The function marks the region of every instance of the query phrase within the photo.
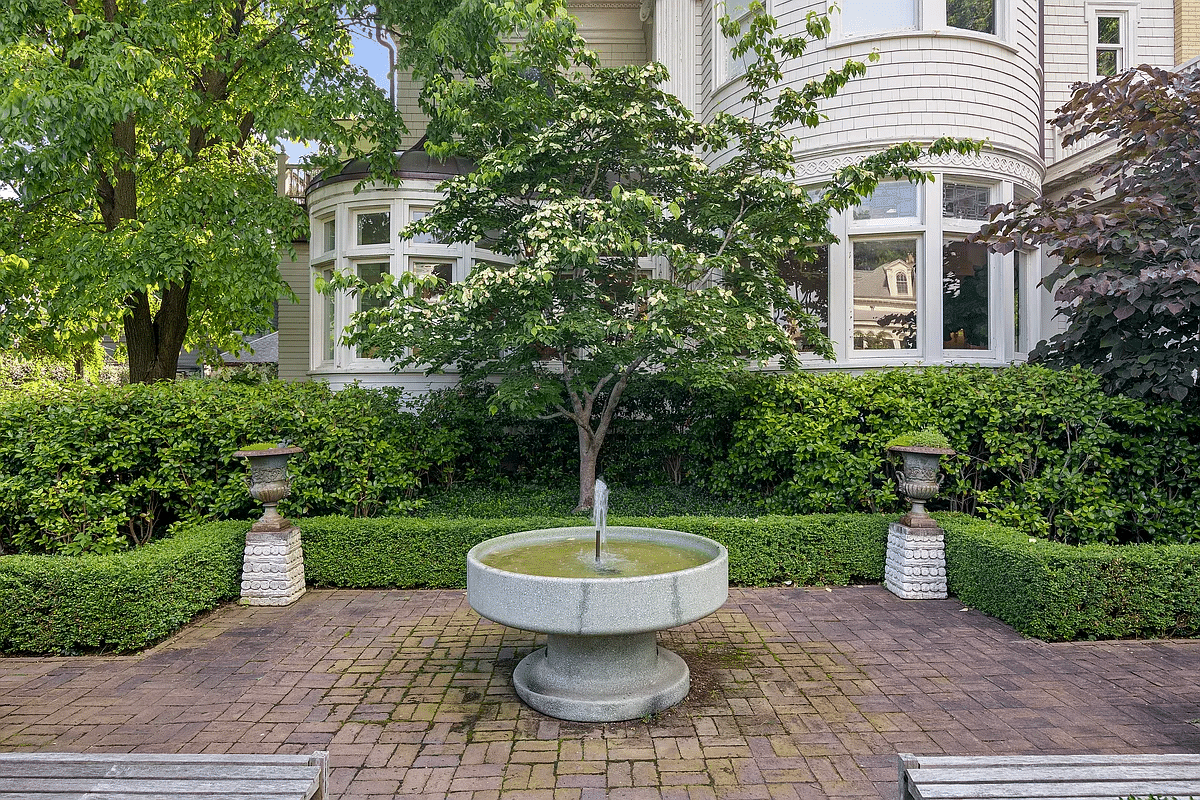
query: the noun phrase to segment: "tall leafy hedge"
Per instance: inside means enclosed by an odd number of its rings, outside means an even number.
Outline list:
[[[140,649],[178,630],[198,614],[238,595],[247,522],[219,522],[181,529],[178,534],[134,551],[98,556],[37,556],[13,555],[0,557],[0,652],[72,654],[95,651],[125,652]]]
[[[245,443],[287,440],[305,449],[288,467],[294,476],[292,496],[281,505],[282,513],[300,516],[337,513],[358,516],[410,511],[423,481],[455,458],[454,432],[420,423],[397,392],[348,388],[336,393],[321,384],[268,383],[259,385],[190,381],[172,384],[69,388],[5,394],[0,400],[0,552],[108,553],[161,536],[173,521],[249,517],[258,507],[245,490],[246,467],[231,455]]]
[[[738,508],[740,513],[900,512],[886,444],[897,435],[932,425],[941,428],[959,454],[943,462],[947,478],[937,508],[973,513],[1039,537],[1074,543],[1200,542],[1200,408],[1105,396],[1091,373],[1023,366],[995,371],[974,368],[748,376],[731,387],[690,387],[654,380],[633,387],[601,456],[601,470],[614,488],[614,511],[621,512],[621,487],[681,484],[692,496],[687,509]],[[253,386],[189,382],[169,385],[55,390],[0,395],[0,552],[107,553],[158,537],[172,521],[249,517],[257,507],[244,491],[245,468],[231,456],[245,442],[287,439],[306,450],[293,464],[294,495],[282,505],[285,514],[368,516],[413,513],[430,492],[465,483],[493,489],[574,483],[578,447],[571,424],[491,415],[481,394],[463,388],[436,395],[417,411],[400,393],[351,387],[335,393],[320,385],[272,383]],[[438,503],[453,514],[454,500]]]

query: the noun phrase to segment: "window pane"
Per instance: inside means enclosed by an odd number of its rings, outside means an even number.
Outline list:
[[[1023,345],[1021,319],[1023,310],[1022,303],[1022,285],[1021,281],[1025,258],[1023,254],[1019,251],[1014,254],[1013,262],[1014,266],[1013,283],[1014,290],[1013,297],[1013,308],[1014,334],[1013,343],[1015,352],[1027,352]]]
[[[914,0],[846,0],[842,5],[842,31],[849,35],[907,28],[914,28],[916,24],[916,10]]]
[[[881,182],[871,197],[864,199],[861,204],[854,209],[853,219],[857,221],[868,220],[880,220],[898,218],[913,218],[917,216],[917,186],[907,182]]]
[[[995,33],[994,0],[947,0],[946,12],[948,26],[957,28],[989,33]]]
[[[335,250],[336,244],[336,225],[334,220],[328,220],[323,223],[323,252],[331,252]]]
[[[944,243],[943,257],[943,349],[985,350],[989,347],[988,292],[988,253],[986,245],[954,241]]]
[[[733,54],[732,49],[737,42],[737,38],[724,38],[725,66],[725,80],[731,80],[745,74],[749,66],[756,62],[757,54],[751,49],[739,57]],[[740,21],[739,30],[739,37],[745,33],[748,23],[748,19]]]
[[[334,354],[336,340],[335,319],[335,299],[332,293],[324,293],[323,299],[322,359],[325,362],[333,362]],[[332,271],[327,270],[321,274],[326,281],[332,280]]]
[[[381,284],[383,280],[383,276],[389,272],[389,265],[386,261],[376,263],[367,263],[359,264],[357,268],[357,275],[369,286],[375,286]],[[386,304],[384,299],[379,297],[366,295],[360,292],[358,296],[358,311],[380,308]]]
[[[986,210],[990,204],[990,190],[986,187],[981,187],[962,184],[946,183],[943,187],[943,217],[976,220],[986,220],[988,216]]]
[[[438,279],[438,284],[436,288],[424,288],[421,292],[423,298],[428,299],[444,292],[446,286],[453,282],[453,262],[418,262],[414,261],[412,265],[412,271],[415,275],[423,277],[432,275]]]
[[[1115,76],[1118,72],[1118,53],[1114,50],[1097,49],[1096,54],[1096,74],[1099,76]]]
[[[357,214],[357,244],[361,245],[378,244],[387,244],[390,236],[390,212]]]
[[[427,208],[410,208],[409,222],[412,223],[419,221],[429,215],[431,209]],[[432,234],[427,233],[414,236],[409,241],[416,243],[434,243],[434,239]]]
[[[1101,44],[1120,44],[1121,23],[1120,17],[1106,17],[1102,16],[1097,18],[1097,41]]]
[[[916,239],[890,239],[886,240],[857,240],[852,243],[854,304],[853,315],[854,350],[899,349],[915,349],[917,325],[916,292]]]
[[[820,331],[828,336],[828,291],[829,281],[828,246],[818,247],[814,260],[806,262],[787,260],[780,265],[780,274],[787,286],[789,295],[800,303],[804,310],[818,319]],[[811,350],[801,332],[781,318],[779,321],[794,339],[798,348],[802,350]]]

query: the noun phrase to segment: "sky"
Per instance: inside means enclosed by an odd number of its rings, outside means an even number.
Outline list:
[[[389,59],[387,49],[364,33],[355,32],[353,36],[354,51],[351,57],[351,62],[366,69],[375,82],[386,92],[389,85],[388,75]],[[316,149],[301,142],[287,141],[283,143],[290,162],[297,162],[301,156],[314,151]]]

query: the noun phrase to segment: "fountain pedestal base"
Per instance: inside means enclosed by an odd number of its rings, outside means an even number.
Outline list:
[[[640,634],[589,636],[549,634],[546,647],[535,651],[520,662],[513,674],[514,685],[519,697],[532,708],[554,718],[583,722],[604,722],[636,719],[660,712],[680,702],[691,687],[687,664],[675,653],[658,646],[654,632]]]

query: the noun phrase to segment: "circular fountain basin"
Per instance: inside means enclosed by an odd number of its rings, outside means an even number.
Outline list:
[[[661,711],[684,699],[690,686],[688,668],[679,656],[657,645],[655,632],[699,620],[721,607],[728,595],[728,553],[722,545],[708,538],[677,531],[627,527],[608,527],[606,551],[619,551],[625,542],[639,549],[665,548],[667,562],[682,557],[682,564],[649,566],[635,559],[606,558],[599,568],[574,577],[532,572],[560,572],[553,564],[537,565],[545,551],[547,561],[564,557],[547,553],[552,549],[567,550],[567,571],[575,571],[580,556],[594,551],[594,527],[578,527],[527,531],[499,537],[478,544],[468,553],[467,584],[469,603],[481,616],[509,627],[547,634],[547,645],[526,657],[514,672],[513,681],[519,697],[536,710],[561,719],[592,722],[634,719]],[[514,553],[534,560],[535,566],[524,571],[490,565],[488,561],[503,561]]]

